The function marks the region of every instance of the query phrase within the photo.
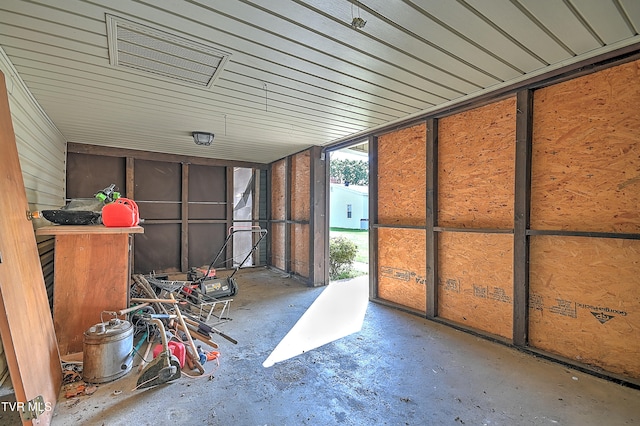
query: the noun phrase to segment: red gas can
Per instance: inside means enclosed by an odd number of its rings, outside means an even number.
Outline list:
[[[102,209],[102,221],[105,226],[110,227],[132,227],[138,225],[140,220],[139,218],[138,207],[134,201],[126,198],[121,197],[113,202],[106,205]]]
[[[182,369],[184,367],[186,354],[186,349],[183,343],[175,341],[169,341],[167,345],[169,350],[172,355],[176,356]],[[155,358],[162,352],[163,348],[161,344],[159,344],[154,347],[153,352],[153,358]]]

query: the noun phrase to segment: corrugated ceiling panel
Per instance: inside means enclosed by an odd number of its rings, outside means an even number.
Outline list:
[[[634,0],[619,0],[625,13],[631,21],[632,26],[636,34],[640,33],[640,1]]]
[[[614,1],[590,0],[572,0],[573,4],[579,8],[579,13],[586,21],[590,27],[594,29],[597,35],[603,40],[605,44],[610,44],[622,39],[634,35],[616,6]]]
[[[324,145],[411,116],[482,93],[526,79],[525,72],[543,73],[547,61],[554,67],[613,49],[599,46],[598,37],[617,46],[640,42],[640,36],[632,37],[640,24],[640,0],[457,0],[453,1],[421,0],[351,2],[342,0],[265,0],[213,2],[202,0],[175,2],[168,0],[102,0],[82,1],[14,0],[0,3],[0,43],[40,104],[69,141],[268,163],[312,145]],[[212,90],[153,76],[119,70],[109,65],[106,13],[121,16],[200,43],[212,43],[233,54]],[[197,147],[189,138],[192,130],[206,130],[217,134],[212,148]],[[368,22],[364,28],[354,30],[349,23],[356,14]]]
[[[545,27],[567,47],[571,56],[598,48],[600,45],[598,41],[582,24],[576,16],[564,3],[558,1],[555,7],[550,7],[549,1],[531,0],[519,0],[522,4],[537,20],[545,23]]]
[[[571,55],[551,37],[545,31],[544,27],[539,26],[537,22],[533,21],[527,17],[525,13],[512,2],[508,0],[495,1],[477,0],[468,0],[468,3],[490,20],[522,47],[515,46],[511,49],[521,50],[523,48],[528,50],[533,55],[548,64],[557,62],[565,59]],[[523,69],[529,71],[536,68],[527,68],[523,63]],[[507,51],[502,55],[511,56]]]

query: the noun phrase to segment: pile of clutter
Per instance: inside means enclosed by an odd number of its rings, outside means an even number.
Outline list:
[[[130,295],[130,307],[116,312],[102,312],[101,321],[84,332],[82,362],[63,361],[63,392],[67,399],[93,394],[97,389],[97,385],[118,379],[130,373],[136,360],[138,377],[134,390],[147,388],[177,380],[183,375],[190,377],[208,377],[210,381],[220,364],[220,354],[217,343],[212,340],[212,334],[218,334],[235,345],[236,340],[203,321],[189,310],[188,303],[181,297],[175,298],[174,293],[154,286],[142,275],[134,275]]]

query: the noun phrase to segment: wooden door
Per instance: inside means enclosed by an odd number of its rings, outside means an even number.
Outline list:
[[[0,330],[17,402],[17,408],[34,409],[33,414],[23,413],[23,424],[49,425],[62,381],[60,358],[49,307],[32,224],[27,218],[28,206],[10,113],[4,75],[0,72],[0,300]],[[37,414],[37,418],[29,420]]]

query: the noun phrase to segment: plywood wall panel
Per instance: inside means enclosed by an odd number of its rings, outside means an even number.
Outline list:
[[[422,124],[383,135],[378,138],[378,221],[382,224],[389,224],[414,225],[423,226],[426,222],[426,125]]]
[[[640,232],[640,86],[640,61],[635,61],[535,91],[534,96],[531,213],[531,227],[535,229],[570,230],[633,233]]]
[[[438,316],[472,328],[511,339],[512,335],[513,315],[513,234],[491,234],[452,232],[445,232],[437,234],[438,246]]]
[[[309,255],[309,247],[310,239],[309,232],[310,228],[309,225],[303,224],[293,224],[290,226],[291,234],[291,254],[292,258],[291,263],[291,268],[293,272],[304,277],[309,277],[310,272]]]
[[[307,221],[310,217],[310,153],[308,150],[292,156],[291,168],[292,166],[291,215],[291,219],[298,221]]]
[[[507,229],[513,228],[515,163],[516,98],[510,98],[444,118],[438,121],[438,225],[446,227],[494,228]]]
[[[134,237],[134,273],[138,273],[147,274],[153,271],[160,272],[177,272],[181,271],[181,241],[180,237],[181,229],[181,224],[151,224],[147,223],[143,225],[145,230],[144,234],[135,234]]]
[[[640,379],[640,241],[635,240],[549,236],[531,236],[530,263],[529,341],[531,346],[586,364],[603,368],[608,371]]]
[[[285,240],[285,223],[273,223],[271,231],[271,240],[272,244],[271,249],[272,261],[272,265],[284,271],[286,267]]]
[[[223,245],[227,235],[226,224],[190,223],[189,228],[188,255],[191,266],[206,267],[213,261]],[[217,261],[213,266],[218,269],[231,266],[226,261],[228,257],[226,253],[222,253]]]
[[[286,197],[285,193],[286,175],[286,160],[281,160],[272,164],[271,175],[271,218],[274,220],[286,220]]]
[[[126,175],[125,158],[117,157],[109,157],[69,152],[67,158],[67,168],[66,166],[67,179],[66,198],[91,198],[100,190],[107,187],[112,184],[116,184],[116,190],[125,195],[125,187]]]
[[[181,165],[178,163],[136,159],[134,163],[135,189],[135,201],[167,201],[180,202],[182,190],[182,176]]]
[[[422,312],[426,312],[426,287],[425,283],[426,275],[426,231],[418,229],[378,228],[378,297]]]

